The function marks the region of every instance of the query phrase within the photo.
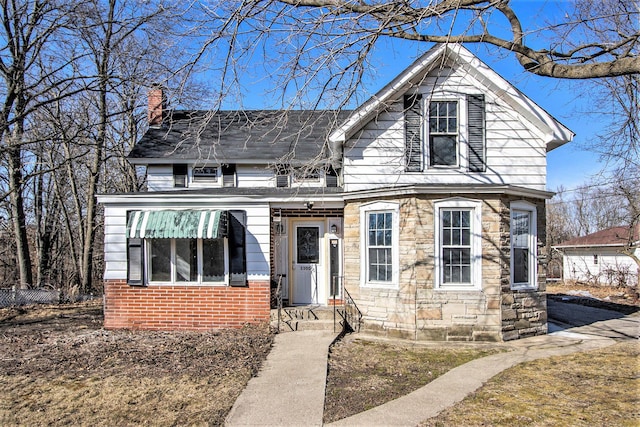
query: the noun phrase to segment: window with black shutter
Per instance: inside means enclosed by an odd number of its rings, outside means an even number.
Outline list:
[[[469,157],[469,171],[474,172],[483,172],[486,170],[485,137],[485,102],[484,95],[467,95],[468,123]]]
[[[422,138],[421,125],[422,119],[421,94],[415,94],[413,95],[406,95],[404,98],[405,137],[405,151],[406,171],[411,172],[418,172],[422,171]]]

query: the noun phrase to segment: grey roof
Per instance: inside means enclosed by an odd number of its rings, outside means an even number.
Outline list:
[[[214,112],[200,111],[169,111],[162,127],[151,127],[134,147],[128,157],[134,163],[145,163],[153,158],[156,162],[165,159],[170,162],[211,161],[218,163],[231,163],[254,162],[269,164],[280,162],[293,164],[304,163],[314,159],[329,157],[326,141],[328,135],[340,122],[348,117],[351,111],[315,110],[247,110]]]

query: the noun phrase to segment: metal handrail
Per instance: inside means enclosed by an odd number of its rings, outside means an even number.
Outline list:
[[[336,291],[338,288],[334,282],[332,299],[333,297],[334,314],[334,333],[336,329],[337,318],[336,315],[338,315],[344,320],[343,328],[343,332],[348,332],[350,330],[354,332],[359,332],[361,320],[363,316],[357,305],[347,290],[345,289],[343,280],[341,283],[340,288],[342,296],[344,311],[342,312],[337,308],[336,303],[337,298]],[[339,276],[334,276],[332,279],[336,281],[342,278]]]
[[[357,306],[357,305],[347,290],[343,286],[342,290],[343,292],[343,296],[345,311],[345,321],[351,329],[355,332],[359,332],[362,318],[362,313]],[[357,316],[357,321],[351,320]]]
[[[280,328],[281,314],[283,304],[282,301],[281,286],[283,275],[279,273],[278,278],[278,282],[276,290],[276,297],[277,319],[277,331],[280,332]]]

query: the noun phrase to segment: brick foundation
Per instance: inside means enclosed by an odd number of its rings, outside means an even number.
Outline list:
[[[105,280],[104,285],[105,304],[104,309],[104,328],[110,329],[189,330],[204,330],[224,328],[238,328],[248,323],[258,324],[269,321],[270,310],[269,303],[270,286],[269,281],[249,281],[249,287],[204,286],[190,285],[154,285],[146,287],[129,286],[125,280]]]

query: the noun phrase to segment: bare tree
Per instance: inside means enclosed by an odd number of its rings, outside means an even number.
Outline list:
[[[2,154],[8,177],[7,185],[10,201],[10,214],[13,226],[20,277],[20,286],[25,287],[33,283],[32,264],[28,241],[24,197],[25,179],[22,159],[26,118],[40,105],[47,102],[42,95],[52,88],[47,83],[53,81],[60,87],[64,87],[70,82],[65,67],[72,60],[54,54],[55,50],[51,50],[44,67],[41,55],[54,42],[54,38],[69,22],[70,10],[53,1],[45,0],[0,0],[0,18],[2,22],[0,56],[0,75],[2,79],[0,91],[4,97],[0,113],[0,139],[2,146]]]

